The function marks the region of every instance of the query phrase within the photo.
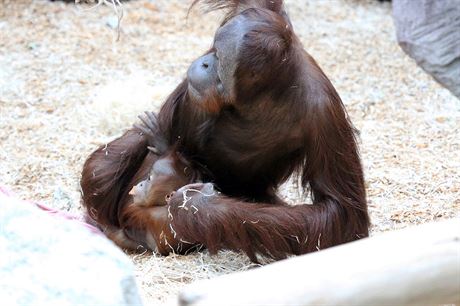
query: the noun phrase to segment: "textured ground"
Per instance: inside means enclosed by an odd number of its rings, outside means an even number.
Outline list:
[[[111,7],[101,6],[91,10],[58,2],[14,0],[0,0],[0,183],[8,186],[22,198],[36,200],[53,207],[71,211],[79,211],[79,176],[84,159],[99,145],[112,139],[135,122],[136,115],[147,109],[157,109],[168,92],[181,80],[189,63],[209,47],[219,17],[215,15],[201,16],[197,10],[185,21],[188,1],[140,0],[125,4],[120,40],[115,42],[116,17]],[[374,235],[380,232],[443,218],[458,217],[460,213],[460,102],[435,82],[402,53],[396,43],[390,5],[376,1],[336,0],[286,1],[296,30],[306,48],[317,60],[339,91],[354,123],[361,132],[360,143],[365,170]],[[212,258],[203,252],[189,256],[157,257],[151,254],[132,255],[144,298],[149,302],[164,301],[173,297],[183,285],[194,280],[249,268],[250,264],[243,256],[230,252],[224,252]],[[287,185],[282,193],[294,202],[300,196],[293,186]]]

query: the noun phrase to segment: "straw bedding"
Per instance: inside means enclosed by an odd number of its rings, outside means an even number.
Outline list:
[[[52,207],[72,212],[79,212],[79,175],[85,158],[99,145],[111,140],[136,121],[136,116],[144,110],[156,110],[169,92],[182,78],[189,63],[210,46],[219,18],[218,13],[203,16],[195,9],[186,21],[187,1],[145,0],[125,3],[119,42],[116,31],[117,17],[110,6],[89,7],[46,1],[0,0],[0,182],[14,190],[21,198],[39,201]],[[323,1],[292,1],[286,1],[295,28],[306,48],[318,61],[341,95],[353,121],[360,132],[360,145],[365,171],[373,234],[407,226],[460,215],[460,102],[428,76],[399,49],[395,37],[390,4],[376,1],[339,0]],[[147,302],[169,301],[186,284],[192,281],[253,267],[243,255],[227,251],[211,257],[205,252],[184,256],[159,257],[148,253],[131,255],[143,296]],[[287,183],[281,192],[290,202],[303,201],[295,185]]]

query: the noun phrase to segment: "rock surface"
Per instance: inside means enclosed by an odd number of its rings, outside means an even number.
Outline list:
[[[460,99],[460,2],[457,0],[393,0],[393,15],[396,27],[398,41],[402,49],[411,57],[426,71],[430,74],[440,83],[448,89],[456,96]]]
[[[129,259],[109,241],[102,236],[93,233],[76,222],[54,217],[38,209],[32,204],[20,201],[0,193],[0,299],[4,305],[137,305],[141,303],[134,277],[132,265]]]

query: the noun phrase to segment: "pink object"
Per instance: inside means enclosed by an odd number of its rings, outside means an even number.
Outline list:
[[[0,185],[0,194],[2,194],[9,198],[13,198],[18,201],[25,203],[34,205],[43,211],[51,215],[55,216],[59,218],[70,220],[78,223],[87,228],[92,232],[96,234],[102,234],[101,230],[85,221],[85,215],[80,215],[72,214],[62,211],[53,209],[41,204],[34,202],[28,201],[24,201],[17,198],[9,189],[5,187]]]
[[[13,197],[13,195],[10,190],[5,187],[4,187],[0,185],[0,193],[1,193],[9,197]]]

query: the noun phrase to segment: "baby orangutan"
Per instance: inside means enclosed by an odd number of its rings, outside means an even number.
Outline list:
[[[170,252],[183,251],[186,246],[175,238],[174,231],[169,224],[168,219],[168,205],[170,198],[179,188],[197,180],[196,174],[191,169],[186,160],[182,158],[179,154],[173,151],[161,157],[153,165],[147,178],[139,182],[131,189],[129,193],[132,197],[132,202],[123,209],[121,213],[121,229],[114,229],[108,228],[104,230],[105,234],[116,244],[122,248],[136,250],[140,247],[146,248],[163,255],[169,254]],[[149,154],[155,154],[150,151]]]
[[[131,189],[129,193],[133,199],[132,205],[137,205],[146,207],[167,205],[170,197],[174,191],[190,182],[186,175],[187,167],[180,158],[173,153],[171,153],[156,161],[153,166],[148,178],[140,182]]]

